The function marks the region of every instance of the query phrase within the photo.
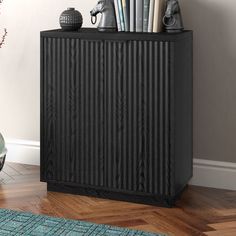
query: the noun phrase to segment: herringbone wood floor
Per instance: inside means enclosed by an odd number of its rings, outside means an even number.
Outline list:
[[[189,186],[186,190],[175,208],[169,209],[137,204],[101,199],[51,192],[46,192],[46,184],[39,181],[39,167],[7,163],[4,168],[4,171],[0,173],[0,208],[5,208],[55,216],[81,220],[130,228],[153,232],[163,232],[172,235],[180,236],[203,235],[207,235],[236,236],[236,192],[198,187]]]

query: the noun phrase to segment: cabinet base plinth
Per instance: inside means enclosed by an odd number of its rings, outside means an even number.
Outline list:
[[[60,192],[74,194],[82,195],[86,196],[95,197],[114,200],[131,202],[136,203],[159,206],[168,207],[173,207],[175,202],[179,197],[183,190],[177,195],[173,197],[166,197],[155,195],[147,194],[143,193],[143,194],[139,193],[119,192],[113,191],[95,188],[96,187],[88,187],[78,186],[62,183],[47,183],[47,191]]]

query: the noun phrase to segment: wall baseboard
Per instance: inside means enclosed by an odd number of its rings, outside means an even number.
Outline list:
[[[193,164],[194,162],[193,169],[193,177],[189,184],[192,185],[208,187],[223,189],[236,190],[236,163],[222,162],[207,160],[198,159],[194,159]],[[7,157],[6,161],[24,164],[36,165],[40,165],[40,142],[31,141],[27,140],[21,140],[16,139],[12,140],[6,140],[6,144],[8,151]]]
[[[6,146],[8,150],[6,161],[11,162],[19,163],[21,164],[36,165],[40,165],[40,142],[26,140],[12,139],[10,140],[6,140]]]
[[[224,162],[215,161],[199,159],[194,159],[193,163],[193,177],[189,184],[199,186],[216,188],[221,189],[236,190],[236,163]]]

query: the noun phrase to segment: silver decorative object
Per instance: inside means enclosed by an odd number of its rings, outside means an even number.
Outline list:
[[[68,8],[67,10],[63,11],[60,17],[60,24],[62,29],[66,31],[75,31],[81,28],[83,21],[83,19],[81,13],[73,8]]]
[[[1,171],[4,165],[7,152],[7,150],[5,146],[5,142],[3,137],[0,132],[0,171]]]
[[[169,33],[183,32],[184,28],[181,13],[181,11],[178,0],[167,0],[167,4],[165,14],[163,18],[163,23],[165,27],[165,31]]]
[[[98,30],[103,32],[104,31],[116,31],[117,29],[116,19],[115,15],[114,2],[113,0],[99,0],[96,6],[90,11],[91,17],[91,22],[94,24],[96,24],[97,20],[97,14],[100,13],[102,14],[101,19],[98,26]]]

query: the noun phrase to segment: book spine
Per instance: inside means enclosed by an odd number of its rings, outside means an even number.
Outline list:
[[[128,14],[127,0],[122,0],[122,4],[124,17],[125,31],[129,32],[127,31],[129,31],[129,27]]]
[[[136,0],[136,32],[142,32],[143,28],[143,0]]]
[[[114,4],[116,17],[117,26],[119,33],[121,30],[121,24],[119,11],[118,4],[118,0],[114,0]]]
[[[121,0],[118,0],[118,6],[120,18],[121,30],[121,31],[125,31],[124,15],[123,13],[122,4]]]
[[[149,14],[150,0],[144,0],[143,5],[144,3],[143,8],[143,32],[148,32],[148,28]]]
[[[165,1],[163,0],[155,0],[154,14],[153,23],[153,32],[157,32],[156,33],[161,31],[162,29],[162,20],[164,8],[164,5]]]
[[[166,5],[166,1],[165,0],[161,0],[160,12],[159,13],[160,15],[159,20],[160,18],[158,26],[158,31],[161,32],[163,31],[163,25],[164,27],[163,22],[163,18],[165,14]]]
[[[135,31],[135,18],[136,20],[135,11],[135,0],[130,0],[130,31],[133,32]]]
[[[128,24],[128,31],[130,31],[130,0],[126,0],[127,16]]]
[[[149,33],[153,32],[153,22],[154,12],[154,8],[155,0],[150,0],[149,8],[149,12],[148,27],[148,31]]]

